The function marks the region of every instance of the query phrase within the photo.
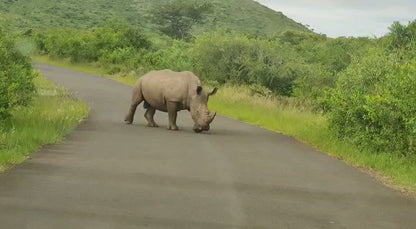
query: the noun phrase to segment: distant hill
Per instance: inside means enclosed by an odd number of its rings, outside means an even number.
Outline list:
[[[134,25],[141,26],[148,29],[155,28],[150,22],[148,13],[151,8],[166,0],[35,0],[2,0],[0,3],[0,23],[7,26],[10,29],[46,28],[57,27],[82,28],[90,28],[101,24],[108,19],[113,18],[117,18],[125,20]],[[252,34],[264,34],[269,35],[278,34],[286,30],[309,31],[306,27],[285,16],[283,13],[274,11],[252,0],[206,0],[213,4],[213,10],[208,16],[206,22],[194,29],[196,33],[206,31],[218,27],[240,32]]]

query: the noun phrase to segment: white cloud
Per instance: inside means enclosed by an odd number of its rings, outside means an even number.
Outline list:
[[[378,0],[319,0],[294,0],[290,1],[278,0],[256,0],[260,3],[267,6],[272,9],[283,12],[287,16],[300,23],[310,25],[315,32],[326,34],[330,37],[347,36],[375,36],[380,37],[388,32],[388,28],[395,20],[405,24],[416,19],[416,1],[412,0]]]

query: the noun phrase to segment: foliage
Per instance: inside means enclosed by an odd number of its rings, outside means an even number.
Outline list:
[[[75,63],[91,63],[107,70],[114,78],[123,82],[133,82],[143,73],[152,69],[190,70],[212,85],[223,85],[222,95],[214,98],[214,105],[227,115],[300,137],[359,165],[368,165],[414,185],[414,178],[402,178],[409,174],[414,174],[416,127],[415,113],[416,93],[416,20],[405,25],[396,22],[391,25],[389,34],[379,39],[361,38],[329,38],[324,35],[311,33],[302,25],[251,0],[168,0],[94,0],[40,1],[20,0],[0,2],[0,26],[9,31],[17,31],[33,38],[40,52],[55,58],[62,58]],[[0,107],[0,116],[7,116],[13,106],[22,105],[29,101],[33,90],[30,82],[34,74],[27,59],[14,48],[13,41],[2,34],[0,39],[0,67]],[[307,111],[307,116],[299,115],[298,110]],[[323,116],[312,112],[321,111]],[[116,15],[119,20],[110,20]],[[66,29],[56,29],[61,25]],[[404,174],[395,174],[402,170]]]
[[[309,70],[310,74],[301,76],[295,80],[294,94],[298,97],[304,99],[311,99],[317,102],[320,109],[327,110],[328,106],[325,99],[329,92],[328,90],[334,87],[338,78],[338,74],[345,70],[350,65],[352,58],[359,58],[365,54],[369,48],[373,47],[375,42],[367,38],[340,38],[330,39],[322,35],[294,32],[288,32],[278,37],[281,42],[293,45],[299,55],[303,57],[305,61],[309,66]]]
[[[22,105],[28,105],[30,102],[35,89],[32,81],[36,74],[33,69],[29,58],[22,55],[16,47],[14,40],[0,31],[0,120],[2,120],[10,115],[11,110],[15,107]]]
[[[33,99],[32,105],[27,107],[20,107],[12,111],[12,116],[4,124],[5,128],[0,128],[0,172],[15,164],[19,163],[26,159],[29,155],[37,150],[41,145],[54,143],[58,142],[78,124],[79,124],[88,113],[88,108],[86,104],[70,95],[63,89],[58,87],[51,82],[41,77],[36,77],[34,82],[37,89],[37,93]]]
[[[111,20],[104,27],[100,27],[89,31],[83,31],[64,29],[56,29],[46,32],[38,32],[33,35],[35,41],[40,51],[56,57],[65,58],[70,58],[72,62],[92,62],[99,61],[104,64],[127,64],[128,60],[134,59],[134,55],[141,52],[141,49],[146,49],[150,48],[150,43],[146,36],[138,29],[133,27],[128,24],[117,21]],[[132,67],[137,66],[137,62],[129,63]]]
[[[295,46],[301,47],[301,44],[305,42],[306,41],[308,41],[308,43],[314,43],[321,42],[326,40],[326,36],[325,35],[321,35],[310,33],[301,32],[297,31],[290,30],[284,32],[277,37],[275,37],[283,43],[288,43]]]
[[[416,30],[416,21],[409,23],[409,25],[403,25],[398,22],[394,22],[390,27],[390,32],[388,36],[390,41],[389,46],[390,49],[395,49],[410,48],[415,46],[415,42],[416,42],[415,38]]]
[[[159,4],[155,4],[151,10],[152,20],[158,26],[160,31],[169,36],[176,39],[183,39],[181,40],[189,39],[191,35],[192,27],[196,24],[202,23],[207,13],[209,13],[212,7],[212,4],[207,2],[202,2],[194,0],[192,1],[186,0],[171,0]]]
[[[304,74],[308,74],[308,69],[302,61],[302,58],[295,53],[291,46],[281,45],[277,42],[258,38],[250,38],[244,35],[226,33],[221,31],[216,33],[208,33],[197,37],[192,52],[196,64],[195,71],[199,73],[203,79],[213,80],[221,83],[225,83],[229,82],[241,84],[257,84],[266,87],[276,93],[282,95],[291,95],[294,80]]]
[[[221,88],[219,93],[210,100],[210,108],[219,112],[223,115],[244,121],[267,129],[286,134],[304,142],[306,142],[322,151],[347,162],[348,164],[369,170],[374,170],[392,179],[396,184],[400,184],[411,188],[411,190],[416,191],[416,160],[411,157],[403,157],[402,154],[384,153],[375,153],[374,151],[360,147],[345,139],[337,138],[329,126],[330,124],[325,116],[314,113],[307,109],[301,111],[297,105],[292,103],[283,104],[281,99],[259,97],[251,95],[250,91],[245,87],[231,86],[227,85]],[[386,185],[392,185],[389,179]],[[387,182],[384,178],[383,182]],[[386,150],[383,152],[390,152]]]
[[[125,23],[109,22],[106,26],[84,31],[72,30],[60,30],[43,33],[37,33],[33,35],[40,50],[52,56],[68,58],[73,62],[97,62],[109,68],[108,73],[116,73],[120,71],[141,73],[151,69],[164,69],[169,68],[177,71],[190,70],[196,73],[202,80],[217,84],[229,84],[250,85],[251,93],[268,97],[277,96],[293,96],[305,104],[314,104],[314,109],[329,113],[330,127],[337,133],[338,137],[350,139],[354,143],[375,151],[388,151],[406,155],[414,153],[414,120],[411,115],[414,111],[411,105],[414,101],[412,90],[416,91],[414,83],[415,35],[414,22],[406,26],[393,24],[389,35],[379,40],[364,38],[340,38],[332,39],[322,35],[299,32],[288,32],[268,38],[253,36],[221,30],[196,35],[192,41],[175,40],[167,36],[153,35],[151,41],[140,31]]]
[[[137,26],[141,25],[143,13],[138,11],[134,6],[138,6],[134,0],[67,0],[63,1],[49,0],[20,0],[18,1],[0,1],[0,14],[13,19],[11,22],[12,30],[16,31],[18,30],[25,31],[29,29],[44,29],[60,27],[81,29],[92,28],[98,26],[102,26],[105,21],[116,17],[121,20],[127,21],[132,25]]]
[[[336,89],[334,89],[329,101],[331,105],[330,118],[332,128],[337,131],[339,136],[352,139],[355,143],[372,149],[379,152],[388,152],[403,155],[416,155],[416,147],[414,146],[416,138],[416,123],[414,115],[416,111],[416,59],[414,55],[416,32],[413,28],[416,22],[412,22],[406,28],[395,24],[391,27],[391,32],[387,38],[389,46],[372,49],[367,55],[360,59],[356,59],[345,71],[340,74]]]
[[[387,47],[388,51],[394,52],[401,55],[400,59],[409,59],[416,58],[416,21],[412,21],[406,26],[401,24],[395,21],[390,28],[390,32],[387,37]]]
[[[163,4],[167,0],[67,0],[63,1],[51,0],[20,0],[18,1],[0,1],[0,16],[5,18],[4,23],[0,18],[0,24],[8,25],[10,31],[19,31],[24,32],[30,29],[46,29],[60,27],[75,29],[89,29],[101,26],[108,20],[114,18],[127,22],[134,27],[140,27],[149,32],[154,32],[158,26],[151,21],[153,9],[157,6]],[[205,18],[204,23],[199,23],[197,27],[192,28],[193,35],[209,31],[217,27],[225,28],[233,31],[250,34],[265,35],[276,35],[288,30],[309,31],[306,27],[288,18],[280,12],[276,12],[263,6],[252,0],[191,0],[199,5],[206,3],[213,6]]]
[[[198,35],[190,42],[173,39],[167,36],[158,36],[154,34],[150,43],[138,30],[133,33],[122,32],[133,30],[127,24],[112,24],[112,26],[99,27],[92,30],[83,31],[65,30],[57,30],[44,33],[35,33],[34,38],[40,50],[54,57],[69,58],[73,62],[97,62],[107,67],[109,73],[126,72],[132,71],[141,72],[152,69],[164,69],[168,68],[179,71],[186,70],[192,70],[203,79],[220,83],[254,84],[271,90],[273,94],[289,96],[295,95],[304,100],[312,100],[320,103],[321,108],[327,107],[322,102],[327,90],[335,86],[336,74],[348,66],[352,58],[358,51],[353,52],[348,49],[359,45],[365,46],[367,41],[342,39],[329,39],[324,36],[305,33],[286,33],[271,39],[248,36],[243,34],[226,32],[224,30]]]
[[[370,171],[378,171],[374,174],[382,174],[384,178],[393,178],[380,180],[387,185],[402,191],[404,190],[402,184],[408,190],[416,191],[416,160],[396,154],[376,154],[371,150],[358,147],[350,141],[335,137],[333,131],[329,128],[329,124],[326,117],[311,111],[309,106],[296,98],[284,97],[277,97],[273,96],[266,98],[262,96],[253,96],[253,93],[259,95],[264,88],[255,88],[258,86],[238,86],[226,84],[222,86],[219,93],[210,100],[210,108],[228,117],[234,118],[278,132],[292,136],[301,141],[312,145],[321,151],[341,159],[354,166],[367,169]],[[102,74],[102,68],[89,64],[72,64],[65,60],[53,60],[47,57],[43,56],[35,59],[39,61],[92,74]],[[104,76],[132,86],[137,81],[136,77],[116,75],[104,75]],[[267,89],[265,89],[266,95],[267,97]]]
[[[162,44],[154,44],[151,52],[146,53],[143,57],[143,64],[149,69],[159,69],[157,70],[166,69],[170,69],[175,71],[179,71],[192,70],[194,62],[193,58],[190,52],[191,44],[179,40],[175,40],[167,39],[166,43]]]

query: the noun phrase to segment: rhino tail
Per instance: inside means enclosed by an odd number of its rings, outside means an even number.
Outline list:
[[[136,86],[133,88],[132,103],[132,104],[136,104],[136,106],[140,104],[143,100],[143,96],[142,93],[141,88],[140,86]]]
[[[128,113],[125,118],[125,123],[130,124],[133,122],[135,112],[138,105],[143,101],[143,97],[141,89],[141,85],[140,84],[133,87],[132,100],[130,108]]]

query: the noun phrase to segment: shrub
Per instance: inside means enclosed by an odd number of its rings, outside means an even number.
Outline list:
[[[190,51],[191,44],[183,41],[170,39],[168,37],[167,43],[163,44],[158,44],[152,51],[145,54],[143,56],[144,59],[143,64],[149,68],[156,69],[169,69],[177,71],[194,70],[194,60],[192,54]]]
[[[24,56],[16,49],[14,40],[5,35],[0,30],[0,119],[4,119],[9,116],[12,108],[21,105],[28,105],[32,97],[35,90],[32,80],[36,77],[36,73],[34,72],[29,58]]]
[[[331,108],[330,117],[330,122],[333,129],[341,136],[350,138],[359,145],[369,147],[377,151],[400,153],[401,154],[412,154],[416,153],[416,148],[413,146],[416,139],[416,124],[415,119],[416,107],[413,105],[416,104],[416,61],[414,60],[401,66],[397,55],[393,54],[389,55],[381,49],[372,49],[370,54],[362,59],[356,59],[348,69],[340,75],[337,85],[330,99]]]
[[[197,36],[192,51],[195,63],[195,71],[199,73],[203,79],[212,80],[222,83],[230,82],[240,84],[257,84],[265,87],[280,95],[292,95],[293,83],[295,79],[305,74],[309,74],[308,69],[300,56],[298,56],[290,46],[282,45],[277,42],[258,38],[249,38],[244,35],[217,32]]]
[[[123,63],[130,59],[135,58],[133,53],[137,52],[141,52],[141,50],[150,48],[151,43],[140,29],[134,28],[126,23],[111,20],[103,27],[96,28],[92,30],[86,31],[60,29],[56,29],[41,33],[35,33],[33,36],[38,48],[42,53],[52,55],[50,56],[61,58],[70,58],[71,62],[77,63],[80,62],[94,62],[99,61],[105,64],[112,63]]]
[[[401,24],[397,22],[393,23],[391,27],[390,26],[390,31],[387,37],[384,38],[387,44],[387,50],[394,52],[400,55],[400,59],[409,59],[416,58],[416,20],[411,22],[406,26]]]

